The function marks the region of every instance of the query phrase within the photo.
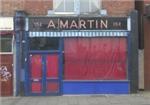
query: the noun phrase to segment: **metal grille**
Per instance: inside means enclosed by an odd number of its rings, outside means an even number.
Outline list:
[[[100,31],[63,31],[61,32],[29,32],[29,37],[124,37],[128,35],[128,32],[126,31],[119,31],[121,32],[115,31],[117,32],[113,31],[107,31],[109,32],[105,31],[106,32]]]

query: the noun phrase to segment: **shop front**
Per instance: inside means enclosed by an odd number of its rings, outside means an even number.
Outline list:
[[[77,17],[73,16],[65,17],[30,17],[26,18],[26,23],[25,46],[25,55],[24,59],[25,69],[25,95],[56,95],[79,94],[126,94],[130,93],[130,66],[129,62],[130,50],[131,21],[131,17],[101,17],[81,16]]]
[[[13,94],[13,57],[14,53],[13,52],[13,44],[14,46],[13,41],[14,37],[13,26],[13,17],[1,17],[0,20],[0,96],[12,96]]]

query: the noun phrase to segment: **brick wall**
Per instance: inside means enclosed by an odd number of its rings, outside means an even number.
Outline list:
[[[125,16],[126,15],[133,10],[134,10],[135,6],[135,0],[103,0],[102,3],[102,7],[103,9],[107,9],[109,15],[112,16]]]
[[[0,0],[1,4],[0,9],[1,10],[0,13],[1,16],[12,16],[14,15],[14,11],[17,10],[24,10],[30,15],[46,15],[48,9],[52,9],[53,7],[53,5],[52,0]],[[126,15],[131,11],[134,9],[134,0],[103,0],[102,3],[102,7],[103,9],[107,9],[108,10],[108,14],[111,16],[122,16]]]
[[[0,8],[1,6],[0,11],[1,9],[0,14],[2,16],[14,16],[15,10],[22,10],[27,11],[25,12],[29,15],[45,15],[47,14],[47,10],[52,9],[53,5],[52,0],[0,0],[1,4],[0,2],[1,5]]]

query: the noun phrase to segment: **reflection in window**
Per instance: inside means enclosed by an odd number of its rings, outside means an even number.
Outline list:
[[[30,38],[30,50],[58,50],[59,46],[59,38],[55,38],[41,37],[35,38],[37,37],[32,37],[34,38]]]
[[[12,52],[12,36],[8,35],[2,35],[4,36],[0,36],[0,52]]]

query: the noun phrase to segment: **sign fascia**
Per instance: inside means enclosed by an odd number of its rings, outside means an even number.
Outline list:
[[[29,31],[35,31],[33,32],[44,31],[50,32],[48,31],[54,31],[71,30],[128,30],[127,27],[127,17],[30,17],[29,20]]]

